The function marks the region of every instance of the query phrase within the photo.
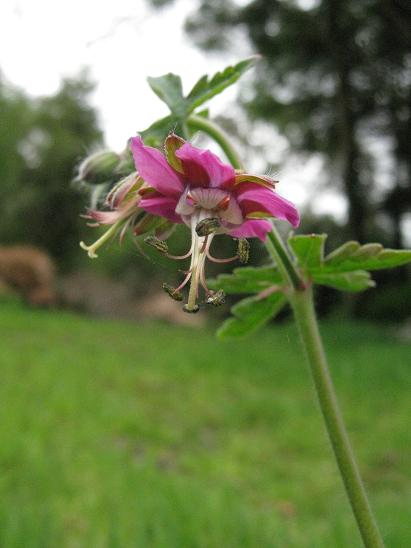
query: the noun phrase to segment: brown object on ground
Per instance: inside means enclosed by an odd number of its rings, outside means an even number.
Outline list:
[[[63,307],[87,313],[96,316],[133,321],[160,320],[171,324],[195,327],[202,327],[205,323],[205,315],[188,315],[182,311],[181,303],[174,301],[162,290],[151,284],[147,284],[146,294],[142,297],[136,296],[133,291],[133,285],[122,281],[114,280],[106,276],[88,271],[77,271],[63,277],[59,280],[59,295],[60,303]]]
[[[55,266],[50,256],[45,252],[35,247],[26,245],[17,245],[13,246],[0,246],[0,286],[11,289],[20,294],[31,306],[50,306],[56,303],[55,282]]]

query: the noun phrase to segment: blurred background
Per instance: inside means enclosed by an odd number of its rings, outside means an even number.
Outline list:
[[[187,316],[160,291],[161,282],[176,279],[175,266],[150,252],[143,256],[131,240],[102,248],[98,261],[90,261],[77,242],[96,240],[99,230],[88,228],[81,216],[89,204],[89,195],[71,183],[83,157],[103,147],[122,152],[128,139],[167,112],[149,88],[145,77],[174,72],[181,75],[187,91],[202,74],[211,74],[255,52],[264,56],[254,70],[211,103],[211,114],[232,136],[250,169],[281,180],[277,190],[301,208],[303,222],[299,232],[328,232],[328,250],[347,240],[379,241],[388,247],[411,247],[411,7],[405,0],[226,0],[119,0],[115,3],[3,0],[0,6],[0,298],[2,385],[0,471],[0,547],[103,546],[225,547],[230,546],[361,546],[322,429],[293,329],[283,317],[271,336],[265,331],[248,341],[222,345],[212,338],[215,325],[228,311],[228,306],[211,315]],[[317,296],[334,375],[370,494],[389,546],[409,546],[411,506],[409,412],[411,301],[410,268],[375,274],[379,290],[348,297],[323,288]],[[265,261],[263,249],[256,243],[251,251],[254,264]],[[175,235],[176,250],[185,248],[184,230]]]

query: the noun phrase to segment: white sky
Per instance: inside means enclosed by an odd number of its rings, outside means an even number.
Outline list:
[[[91,101],[98,110],[107,145],[117,150],[123,150],[127,138],[167,113],[167,109],[151,91],[145,78],[171,72],[181,74],[186,90],[204,73],[213,73],[249,54],[245,45],[236,55],[212,56],[199,51],[185,39],[182,27],[186,14],[192,10],[194,3],[189,0],[180,0],[174,5],[160,11],[150,11],[144,0],[120,0],[105,2],[101,0],[64,1],[58,0],[0,0],[0,69],[6,78],[33,96],[55,93],[63,76],[75,75],[81,67],[89,67],[91,75],[98,85]],[[321,166],[319,158],[314,157],[306,162],[293,160],[286,163],[278,175],[281,183],[279,192],[300,206],[311,197]],[[341,219],[345,211],[344,200],[335,191],[327,191],[316,198],[314,208],[316,212],[332,212]],[[235,85],[211,103],[213,113],[222,112],[236,95]],[[272,146],[274,161],[280,161],[287,150],[283,139],[278,139]]]

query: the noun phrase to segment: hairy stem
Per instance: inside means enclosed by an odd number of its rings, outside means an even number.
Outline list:
[[[369,548],[383,548],[384,544],[370,506],[344,423],[338,404],[334,386],[329,372],[315,313],[311,287],[300,291],[294,291],[290,299],[293,310],[312,375],[323,417],[342,479],[365,546]]]
[[[272,230],[268,234],[268,239],[266,243],[266,248],[275,261],[275,262],[283,277],[284,281],[287,281],[289,286],[296,290],[302,287],[302,281],[293,263],[289,253],[276,228],[274,223],[272,223]]]
[[[203,117],[195,115],[191,115],[187,120],[187,124],[189,128],[202,131],[207,134],[218,143],[226,155],[229,161],[235,169],[243,170],[243,165],[237,152],[231,144],[228,137],[218,125]]]

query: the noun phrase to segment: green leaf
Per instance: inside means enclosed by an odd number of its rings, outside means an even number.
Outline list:
[[[144,130],[139,132],[146,145],[157,147],[161,147],[163,144],[168,134],[172,131],[176,131],[178,126],[178,121],[176,117],[172,115],[169,115],[155,122],[150,126]]]
[[[171,111],[179,117],[184,116],[185,110],[185,100],[183,94],[181,77],[172,73],[169,73],[159,77],[148,77],[147,80],[150,86],[160,99],[167,104]]]
[[[324,272],[348,272],[358,270],[377,270],[397,267],[405,264],[411,261],[411,250],[403,250],[385,249],[379,244],[372,243],[361,246],[356,242],[349,242],[326,257],[323,269]]]
[[[267,298],[262,299],[257,296],[247,298],[239,302],[232,308],[232,312],[235,316],[225,321],[218,331],[217,334],[220,339],[227,339],[241,337],[252,333],[265,324],[281,310],[287,301],[283,293],[278,292],[270,294]]]
[[[323,258],[324,246],[326,234],[313,235],[292,236],[288,242],[297,260],[299,267],[317,284],[330,286],[340,290],[359,292],[375,285],[367,271],[396,267],[411,262],[411,250],[400,250],[384,249],[380,243],[370,243],[362,245],[355,241],[349,241],[344,244]]]
[[[186,98],[187,114],[191,113],[196,108],[207,101],[214,96],[220,93],[225,89],[236,82],[241,76],[244,73],[254,65],[259,58],[259,56],[253,56],[239,62],[233,66],[229,66],[222,71],[217,73],[210,78],[207,74],[200,78],[194,86]]]
[[[224,274],[220,275],[215,279],[206,281],[211,289],[221,289],[228,294],[235,294],[258,293],[275,285],[282,284],[282,279],[276,267],[271,266],[263,267],[242,267],[234,269],[233,274]]]
[[[353,241],[348,241],[338,248],[329,254],[325,259],[325,263],[331,266],[335,266],[341,263],[354,254],[360,247],[359,242]]]
[[[323,261],[324,245],[327,235],[325,234],[311,234],[309,235],[303,235],[293,236],[289,238],[288,243],[297,259],[299,266],[300,266],[309,270],[312,268],[320,267]]]
[[[328,286],[342,291],[359,292],[375,286],[375,282],[371,278],[370,274],[362,269],[350,272],[339,272],[331,273],[321,272],[313,273],[313,281],[318,284]]]

